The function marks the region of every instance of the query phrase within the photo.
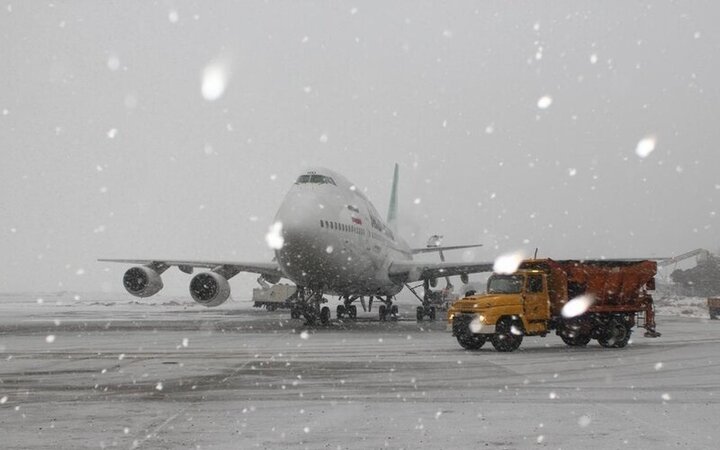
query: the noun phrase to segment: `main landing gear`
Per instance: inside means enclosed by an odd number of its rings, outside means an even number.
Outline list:
[[[303,317],[306,319],[306,324],[312,325],[318,322],[323,325],[329,324],[331,317],[330,308],[327,306],[320,306],[328,301],[320,291],[311,291],[309,288],[299,287],[296,293],[290,300],[291,318],[296,319]],[[378,308],[378,317],[380,321],[384,321],[389,320],[394,321],[398,320],[398,306],[393,303],[393,297],[370,296],[369,301],[368,308],[365,307],[364,297],[356,296],[343,296],[341,299],[343,303],[336,308],[336,315],[339,320],[346,318],[354,321],[357,317],[357,306],[353,304],[355,301],[360,300],[363,310],[368,312],[372,311],[372,304],[374,300],[382,303]]]
[[[377,296],[373,298],[383,303],[378,307],[378,315],[380,321],[387,321],[385,320],[398,321],[398,305],[393,304],[392,297],[388,295],[384,300],[381,296]],[[371,308],[373,297],[370,297],[370,307]]]

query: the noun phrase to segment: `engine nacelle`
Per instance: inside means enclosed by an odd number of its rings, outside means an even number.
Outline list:
[[[230,294],[230,287],[227,279],[215,272],[204,272],[198,274],[193,277],[190,283],[190,292],[193,299],[198,303],[204,306],[209,307],[217,306],[225,302],[228,298]]]
[[[125,288],[131,295],[142,298],[151,296],[160,291],[163,287],[163,283],[160,274],[151,268],[146,266],[135,266],[126,271],[123,277],[123,284]]]

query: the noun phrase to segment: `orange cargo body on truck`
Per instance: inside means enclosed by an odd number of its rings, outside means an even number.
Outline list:
[[[510,275],[493,274],[488,281],[488,293],[466,297],[455,303],[448,313],[449,325],[461,346],[468,349],[480,348],[489,338],[498,351],[511,351],[518,348],[524,335],[545,335],[554,329],[569,346],[584,346],[593,338],[606,347],[624,347],[628,342],[632,328],[637,325],[646,328],[646,337],[659,337],[655,329],[653,299],[647,291],[655,289],[654,277],[657,269],[655,261],[639,260],[634,261],[600,260],[587,261],[569,260],[535,259],[523,261],[516,272]],[[566,304],[574,299],[584,305],[577,314],[562,314]]]

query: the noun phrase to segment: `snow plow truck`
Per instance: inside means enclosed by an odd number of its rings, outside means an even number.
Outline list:
[[[568,260],[532,259],[522,261],[517,271],[511,274],[493,273],[488,280],[486,293],[477,295],[470,291],[448,309],[448,327],[462,347],[469,350],[479,349],[489,340],[497,351],[508,352],[516,350],[521,344],[524,336],[544,336],[553,331],[569,346],[585,346],[594,338],[602,347],[621,348],[626,346],[634,326],[645,328],[645,337],[660,337],[655,328],[653,298],[648,292],[655,289],[656,262],[647,260]]]

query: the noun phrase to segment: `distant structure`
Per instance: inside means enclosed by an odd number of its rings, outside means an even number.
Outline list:
[[[674,270],[670,275],[671,280],[675,283],[674,290],[679,295],[705,297],[716,296],[720,296],[720,257],[712,254],[707,249],[698,249],[664,260],[658,262],[658,266],[668,266],[690,258],[696,257],[696,266],[685,270],[679,269]]]

